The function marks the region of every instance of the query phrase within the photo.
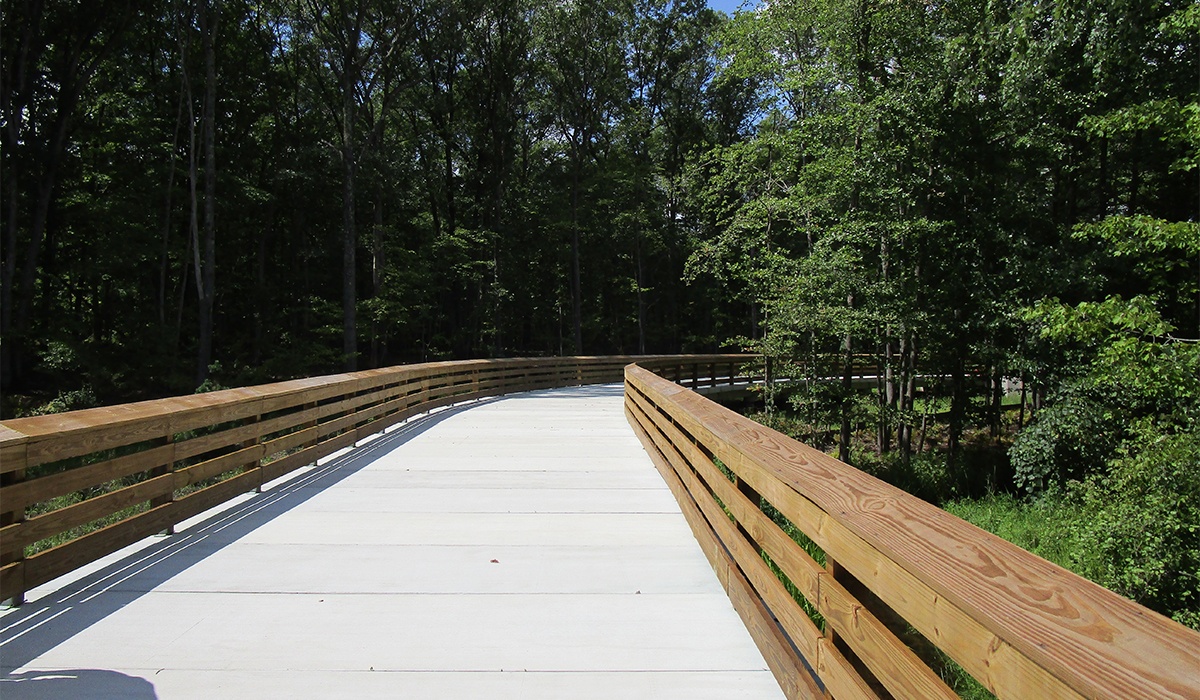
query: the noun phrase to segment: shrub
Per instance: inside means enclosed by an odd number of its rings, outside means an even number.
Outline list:
[[[1051,403],[1037,414],[1036,419],[1018,434],[1009,452],[1016,486],[1034,494],[1053,485],[1062,485],[1069,479],[1081,479],[1104,465],[1112,455],[1120,437],[1120,424],[1112,420],[1112,410],[1081,387],[1073,387],[1055,397]]]
[[[1078,544],[1073,568],[1086,577],[1193,628],[1200,628],[1200,427],[1186,434],[1155,436],[1125,448],[1122,455],[1112,461],[1110,473],[1093,476],[1075,487],[1082,506],[1076,526]]]

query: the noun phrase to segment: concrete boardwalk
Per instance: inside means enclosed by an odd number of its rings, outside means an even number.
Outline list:
[[[174,536],[152,538],[29,594],[29,603],[0,615],[1,698],[341,698],[721,698],[779,698],[781,692],[690,533],[677,505],[625,421],[619,385],[534,392],[454,408],[408,422],[349,451],[191,521]]]

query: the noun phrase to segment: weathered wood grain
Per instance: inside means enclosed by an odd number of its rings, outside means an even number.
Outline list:
[[[641,423],[633,416],[631,407],[627,403],[626,410],[635,433],[646,449],[653,462],[677,500],[689,526],[730,598],[734,608],[742,619],[788,700],[808,700],[828,697],[817,684],[803,661],[794,653],[790,642],[761,600],[753,591],[717,536],[708,525],[695,502]]]
[[[1040,696],[1133,697],[1200,697],[1200,679],[1196,671],[1200,635],[1137,605],[806,446],[745,419],[635,367],[625,375],[733,470],[751,479],[756,467],[804,497],[819,514],[806,524],[768,494],[768,483],[751,483],[798,525],[827,551],[838,545],[836,559],[866,584],[883,586],[875,593],[899,613],[921,617],[909,621],[1002,697],[1022,697],[1035,688]],[[909,587],[885,584],[871,573],[880,565],[908,574]],[[834,541],[821,528],[855,536],[865,547]],[[855,560],[855,551],[877,552],[877,561]]]
[[[169,444],[155,448],[98,463],[83,466],[6,486],[2,489],[6,508],[22,509],[28,506],[145,471],[174,462],[174,446]]]
[[[877,700],[878,696],[865,683],[836,648],[820,644],[822,633],[792,598],[783,585],[766,564],[757,550],[741,536],[737,528],[701,482],[693,468],[670,442],[655,440],[655,427],[639,420],[694,501],[709,527],[730,554],[733,562],[749,583],[754,595],[758,597],[803,657],[826,669],[821,679],[834,697],[861,700]]]
[[[29,588],[25,585],[24,574],[24,561],[19,561],[0,567],[0,600],[11,600],[13,596],[21,594]]]
[[[982,624],[939,595],[902,567],[876,550],[866,541],[851,532],[836,519],[781,480],[757,461],[725,445],[715,452],[728,467],[751,484],[828,554],[865,582],[872,581],[871,590],[904,616],[907,621],[946,652],[1000,698],[1025,697],[1019,692],[1010,695],[1008,690],[1038,688],[1038,696],[1048,698],[1079,698],[1077,692],[1022,655],[1009,653],[997,656],[990,653],[1003,641],[984,628]],[[683,396],[685,389],[673,386],[667,390]]]
[[[200,514],[235,497],[252,491],[262,485],[262,469],[251,469],[241,474],[233,476],[216,484],[190,494],[171,503],[173,510],[171,514],[172,523],[177,524],[182,521]]]
[[[711,459],[692,442],[687,434],[653,407],[641,393],[635,390],[628,394],[644,416],[648,415],[663,438],[669,441],[682,453],[704,483],[704,487],[714,494],[759,547],[766,552],[787,577],[817,609],[867,665],[893,696],[918,700],[939,698],[950,700],[957,697],[927,665],[839,584],[814,560],[716,468]]]
[[[258,444],[217,457],[186,468],[175,470],[172,475],[173,479],[172,486],[173,490],[179,490],[243,466],[254,465],[263,457],[265,448],[263,444]]]
[[[95,560],[97,552],[111,552],[165,530],[173,523],[172,504],[168,504],[134,516],[37,554],[25,560],[25,571],[24,584],[26,589],[38,586]]]
[[[24,521],[18,524],[18,528],[5,543],[5,547],[23,547],[108,516],[127,508],[171,492],[174,481],[172,475],[167,474],[82,501]]]
[[[668,356],[510,359],[436,362],[312,378],[9,421],[0,424],[0,497],[4,510],[0,531],[0,555],[20,557],[24,545],[112,514],[150,493],[151,510],[40,553],[23,562],[4,562],[6,591],[19,593],[149,534],[164,531],[192,514],[274,479],[426,410],[515,391],[601,381],[620,381],[625,366],[631,362],[678,363],[682,359]],[[25,507],[137,474],[149,475],[149,480],[22,522]],[[117,450],[136,451],[24,481],[22,469]],[[235,468],[248,468],[246,472],[173,502],[172,492]],[[261,467],[263,459],[303,447]],[[731,363],[734,356],[696,356]],[[200,464],[181,466],[199,457]]]
[[[23,470],[27,467],[27,444],[29,439],[27,435],[4,425],[0,425],[0,474],[6,474]]]

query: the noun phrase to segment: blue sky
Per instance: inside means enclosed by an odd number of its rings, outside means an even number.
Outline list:
[[[731,16],[738,8],[744,0],[707,0],[707,3],[710,8],[723,11]],[[746,3],[748,8],[757,4],[756,0],[750,0]]]

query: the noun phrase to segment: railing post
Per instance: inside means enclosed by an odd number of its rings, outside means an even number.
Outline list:
[[[174,471],[175,460],[173,453],[166,463],[159,467],[148,470],[147,474],[148,478],[154,478],[168,474]],[[174,488],[166,494],[157,498],[150,500],[149,507],[152,509],[174,502]],[[170,432],[158,442],[162,445],[169,445],[175,443],[175,437],[174,432]],[[166,536],[175,534],[174,523],[167,526],[160,534]]]
[[[252,447],[261,443],[262,437],[261,432],[256,431],[255,436],[243,443],[243,448]],[[266,455],[260,455],[255,461],[247,463],[244,467],[246,469],[261,469],[263,460]],[[262,493],[263,480],[261,470],[255,489],[255,493]],[[250,425],[257,425],[261,420],[261,413],[247,420]]]
[[[24,547],[19,547],[15,551],[5,554],[0,554],[0,567],[16,563],[17,567],[19,585],[10,598],[2,602],[11,607],[18,607],[25,604],[24,566]],[[25,521],[26,504],[18,503],[17,508],[0,512],[0,527],[12,525]],[[9,486],[24,481],[26,470],[22,469],[0,475],[0,485]]]
[[[826,568],[830,577],[839,584],[861,605],[927,664],[931,664],[936,657],[936,649],[918,633],[914,633],[906,620],[880,599],[873,591],[826,553]],[[826,621],[825,635],[828,640],[855,669],[862,678],[877,692],[881,692],[884,686],[852,648],[839,636],[830,623]]]
[[[748,483],[740,477],[735,476],[735,481],[737,489],[741,493],[752,503],[754,507],[761,510],[762,506],[762,499],[760,494]],[[762,547],[745,527],[739,522],[737,526],[740,533],[754,549],[757,553],[761,554]]]

